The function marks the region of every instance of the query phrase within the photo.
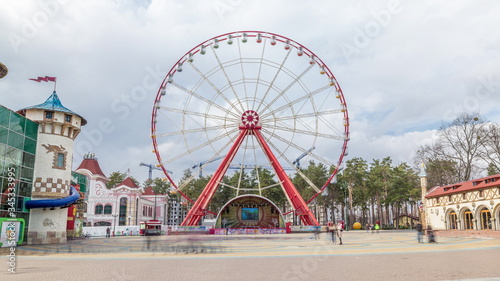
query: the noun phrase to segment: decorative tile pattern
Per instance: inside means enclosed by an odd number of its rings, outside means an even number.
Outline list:
[[[37,177],[33,184],[33,188],[32,197],[55,197],[57,198],[69,196],[70,184],[69,180],[65,180],[58,178],[59,179],[48,178],[44,182],[41,177]]]

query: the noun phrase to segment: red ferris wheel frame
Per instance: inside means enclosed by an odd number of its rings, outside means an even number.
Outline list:
[[[330,183],[337,173],[345,155],[347,155],[347,144],[349,140],[349,119],[345,97],[335,77],[327,65],[305,46],[289,38],[273,33],[258,31],[238,31],[224,34],[211,38],[199,44],[190,50],[175,63],[162,82],[155,99],[151,121],[151,135],[155,154],[165,175],[175,189],[193,205],[181,225],[196,225],[203,216],[210,212],[207,207],[217,188],[220,181],[225,174],[232,159],[246,136],[254,136],[257,140],[273,167],[282,184],[286,195],[293,205],[295,214],[299,216],[304,225],[318,225],[318,222],[307,205],[320,194]],[[335,87],[337,97],[340,101],[344,122],[344,137],[338,162],[328,179],[316,194],[306,202],[301,196],[285,172],[260,133],[260,127],[258,123],[258,114],[250,110],[246,111],[242,117],[242,122],[245,126],[240,126],[240,133],[207,185],[195,202],[180,190],[162,163],[162,158],[159,151],[156,136],[156,117],[158,113],[158,105],[165,92],[164,90],[172,77],[182,66],[188,60],[197,53],[203,53],[206,48],[225,41],[238,39],[245,40],[255,38],[259,44],[263,39],[270,40],[272,46],[279,42],[286,44],[284,49],[295,48],[300,56],[305,55],[309,57],[311,64],[316,63],[321,67],[323,73],[327,75],[330,80],[330,85]]]

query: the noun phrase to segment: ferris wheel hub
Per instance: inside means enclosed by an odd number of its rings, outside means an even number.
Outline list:
[[[242,124],[240,127],[242,129],[260,129],[261,125],[260,118],[257,112],[253,110],[248,110],[243,113],[241,118]]]

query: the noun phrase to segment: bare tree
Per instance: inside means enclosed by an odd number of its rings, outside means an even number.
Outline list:
[[[454,120],[447,124],[443,124],[438,134],[440,145],[442,145],[441,156],[443,160],[451,160],[458,164],[457,174],[459,181],[464,181],[469,180],[473,177],[479,176],[481,167],[480,158],[481,150],[484,146],[486,131],[485,132],[486,121],[476,113],[462,113]]]
[[[482,159],[484,149],[487,139],[487,127],[486,122],[478,113],[462,113],[455,119],[448,123],[443,123],[438,132],[436,141],[431,145],[421,146],[416,155],[415,160],[418,164],[422,161],[426,163],[428,171],[429,186],[438,185],[442,185],[469,180],[480,175],[481,171],[486,168],[486,164]]]
[[[498,124],[489,124],[485,129],[485,133],[483,145],[484,146],[481,154],[481,158],[486,162],[488,166],[487,168],[490,175],[500,173],[500,128]]]

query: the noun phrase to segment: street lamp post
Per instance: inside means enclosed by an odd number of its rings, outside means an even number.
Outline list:
[[[149,184],[153,183],[152,182],[152,171],[153,169],[162,170],[154,165],[150,164],[142,163],[141,161],[140,166],[144,166],[149,168],[149,175],[148,173]],[[154,194],[154,218],[152,219],[156,220],[156,192],[157,191],[153,190]]]
[[[113,220],[114,221],[113,228],[113,235],[115,234],[116,220],[116,219],[118,216],[118,214],[112,214]]]

